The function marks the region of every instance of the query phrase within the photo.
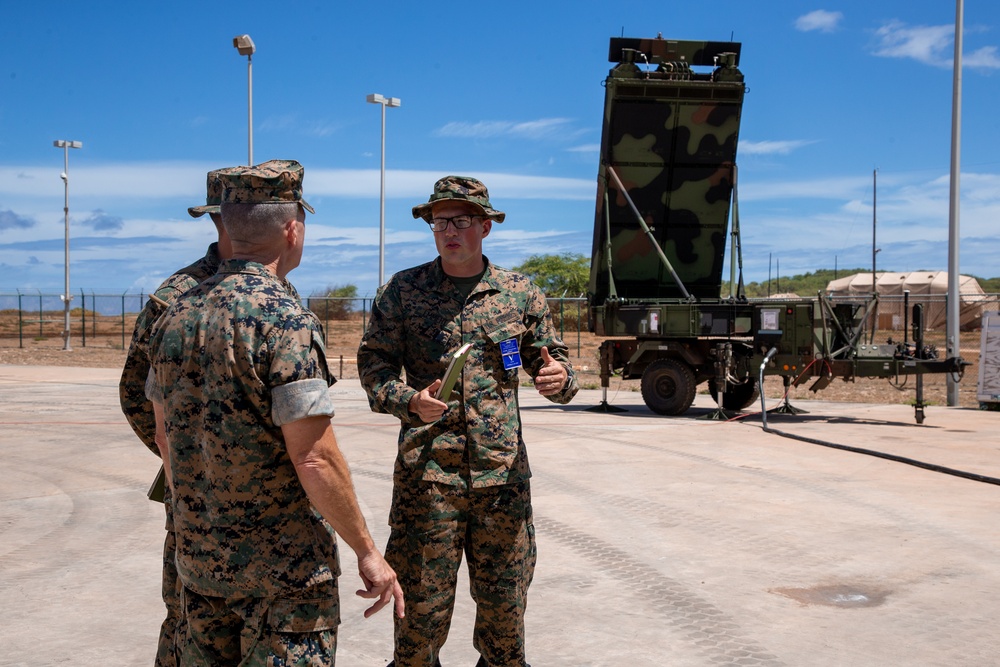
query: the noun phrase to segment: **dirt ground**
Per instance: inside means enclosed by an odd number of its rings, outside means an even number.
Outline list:
[[[125,357],[120,332],[107,335],[89,336],[84,347],[79,337],[71,339],[71,351],[64,351],[62,338],[52,336],[22,339],[7,337],[0,338],[0,364],[122,368]],[[852,382],[837,380],[817,394],[808,390],[811,381],[791,390],[789,400],[794,404],[812,399],[845,402],[892,404],[911,404],[915,399],[916,377],[909,376],[901,390],[894,387],[885,379],[858,379]],[[328,322],[328,357],[331,370],[338,378],[357,378],[355,356],[363,329],[362,321]],[[600,387],[597,352],[601,339],[587,332],[579,333],[566,331],[565,341],[570,348],[572,362],[577,370],[582,387],[595,389]],[[978,407],[976,396],[980,332],[962,333],[960,354],[971,363],[959,385],[959,404],[963,407]],[[924,402],[930,406],[947,404],[945,375],[926,375],[924,379]],[[618,391],[639,391],[639,381],[612,378],[608,399],[613,403],[613,394]],[[783,393],[782,383],[777,377],[765,378],[765,395],[769,398],[780,398]],[[708,393],[707,385],[699,386],[701,393]],[[937,347],[943,352],[943,344]]]

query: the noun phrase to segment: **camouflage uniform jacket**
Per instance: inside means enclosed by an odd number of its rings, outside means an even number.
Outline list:
[[[185,586],[202,595],[270,597],[333,579],[339,574],[333,528],[311,507],[284,445],[281,425],[306,417],[334,414],[327,387],[335,381],[329,374],[319,322],[311,312],[303,308],[291,286],[255,262],[226,259],[213,276],[177,299],[155,326],[150,341],[150,357],[154,371],[146,390],[151,399],[163,403],[172,474],[178,572]]]
[[[137,319],[119,385],[120,403],[123,412],[136,435],[155,455],[160,456],[154,440],[155,432],[155,420],[151,403],[145,396],[145,385],[149,370],[148,345],[152,329],[158,318],[166,311],[165,307],[151,299],[146,302]],[[215,274],[220,262],[217,243],[211,243],[205,256],[194,263],[176,272],[161,284],[154,293],[156,297],[170,304],[180,295]]]
[[[396,415],[401,422],[395,473],[397,482],[419,479],[463,487],[486,487],[517,483],[531,476],[522,435],[518,401],[518,369],[504,369],[499,343],[512,339],[517,340],[524,369],[533,379],[543,364],[540,349],[547,345],[551,355],[566,366],[569,376],[563,391],[547,398],[557,403],[568,403],[579,389],[563,343],[556,335],[543,293],[526,276],[494,266],[486,259],[486,273],[465,301],[444,273],[439,259],[396,274],[378,293],[373,304],[371,318],[358,352],[359,374],[373,411]],[[453,353],[467,341],[474,344],[444,415],[435,423],[425,424],[407,409],[413,395],[442,376]]]

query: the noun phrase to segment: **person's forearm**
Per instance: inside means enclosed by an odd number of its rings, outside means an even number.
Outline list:
[[[332,429],[328,424],[320,438],[319,445],[293,462],[299,479],[311,504],[333,527],[353,551],[360,556],[375,547],[357,501],[348,466],[337,445]]]

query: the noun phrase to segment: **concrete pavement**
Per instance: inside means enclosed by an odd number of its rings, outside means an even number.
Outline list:
[[[528,657],[533,666],[774,665],[1000,665],[1000,529],[1000,486],[763,433],[759,416],[728,423],[698,419],[713,405],[707,396],[698,396],[693,410],[681,419],[653,416],[633,391],[609,397],[611,404],[629,409],[620,415],[586,411],[601,401],[600,391],[583,391],[569,407],[554,406],[522,387],[522,409],[531,466],[539,560],[527,617]],[[163,508],[144,498],[159,462],[135,439],[118,408],[116,370],[0,366],[0,667],[59,665],[151,665],[162,607],[158,594]],[[799,400],[809,415],[769,417],[769,425],[786,432],[1000,478],[1000,413],[930,406],[923,426],[914,424],[912,408]],[[356,379],[334,385],[336,435],[349,461],[363,510],[377,542],[385,544],[397,421],[371,413]],[[352,553],[343,553],[342,610],[338,666],[380,667],[391,659],[391,620],[387,611],[364,620]],[[475,664],[471,635],[474,610],[463,575],[451,636],[441,656],[444,667]]]

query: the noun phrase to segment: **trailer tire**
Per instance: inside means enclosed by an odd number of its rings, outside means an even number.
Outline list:
[[[759,393],[756,381],[751,380],[743,384],[737,385],[730,385],[729,390],[723,393],[721,407],[727,410],[741,410],[746,408],[753,404],[759,397]],[[709,381],[709,387],[712,398],[718,402],[718,392],[713,381]]]
[[[641,380],[641,391],[644,402],[652,411],[662,415],[681,415],[693,404],[696,389],[696,382],[694,374],[690,367],[681,361],[670,359],[660,359],[653,362],[644,370]]]

